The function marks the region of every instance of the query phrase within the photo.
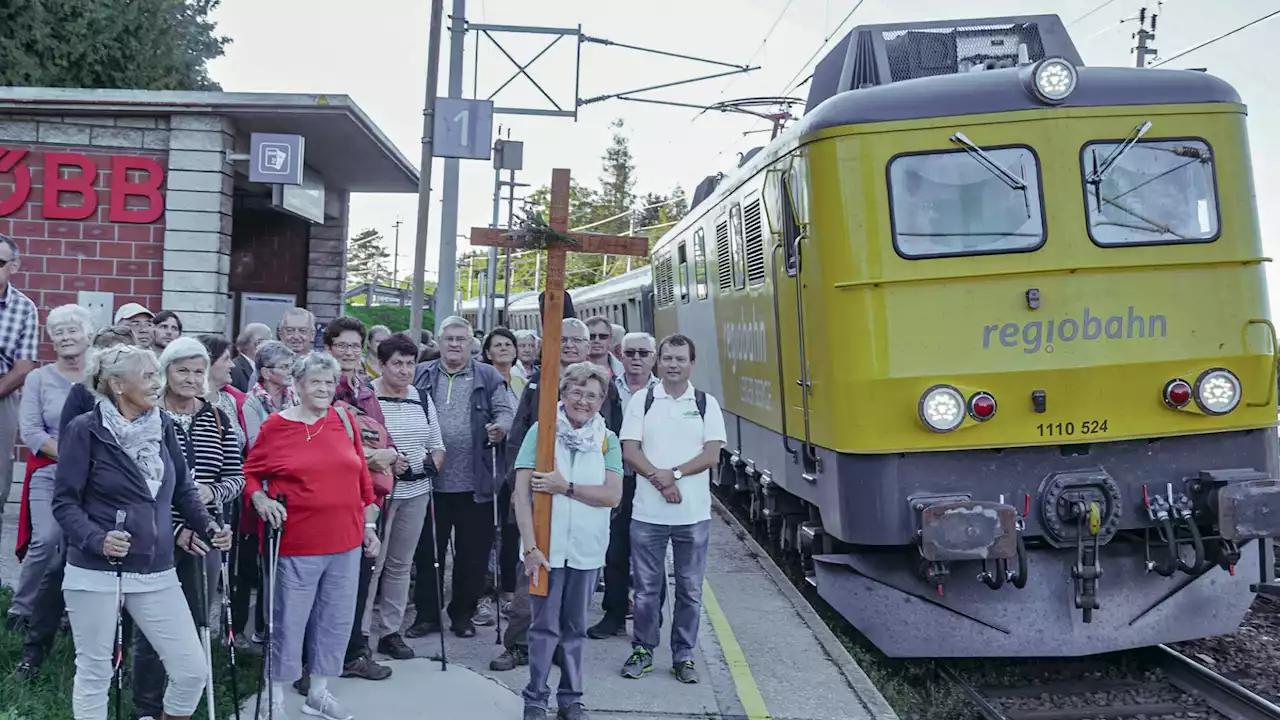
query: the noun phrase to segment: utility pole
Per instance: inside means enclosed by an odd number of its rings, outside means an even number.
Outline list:
[[[1136,40],[1136,45],[1132,50],[1136,55],[1136,68],[1145,68],[1148,58],[1158,54],[1158,50],[1148,46],[1148,42],[1154,40],[1156,36],[1157,19],[1158,15],[1154,13],[1150,15],[1150,30],[1147,29],[1147,7],[1140,8],[1138,19],[1139,29],[1132,35]]]
[[[429,54],[426,84],[419,189],[419,201],[417,217],[414,272],[411,305],[410,333],[417,342],[421,342],[423,326],[423,301],[431,194],[434,120],[438,83],[441,29],[443,14],[443,0],[432,0],[429,36]],[[447,275],[450,279],[449,286],[443,289],[452,294],[452,272],[440,272],[441,285]],[[451,263],[440,265],[441,269],[452,267]],[[438,291],[436,295],[438,305],[440,296]],[[453,247],[451,233],[449,246]]]
[[[444,164],[440,234],[439,268],[454,267],[457,251],[457,218],[459,199],[459,159],[446,157]],[[466,31],[465,16],[466,0],[452,0],[449,77],[448,82],[448,98],[459,98],[463,97],[463,80],[464,48]],[[435,296],[436,330],[446,317],[455,314],[454,295],[456,276],[442,271]]]
[[[393,262],[392,285],[398,289],[400,288],[399,282],[398,267],[400,240],[400,228],[403,223],[399,218],[393,226],[395,231],[394,250]]]
[[[485,331],[492,330],[496,323],[496,287],[497,247],[490,247],[487,252],[487,283],[482,291],[488,296],[489,300],[484,312],[478,315],[478,319]],[[501,160],[504,140],[500,139],[495,140],[494,149],[494,179],[492,213],[490,227],[498,228],[502,196]]]

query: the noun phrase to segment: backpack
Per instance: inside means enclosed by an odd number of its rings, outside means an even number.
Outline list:
[[[390,446],[390,436],[384,426],[376,420],[363,413],[357,413],[354,422],[360,425],[360,438],[362,446],[377,449],[384,449]],[[334,407],[351,442],[356,441],[355,430],[351,413],[356,413],[355,409],[344,401],[336,401]],[[394,488],[394,479],[390,473],[380,473],[370,470],[375,496],[381,498],[391,494]]]
[[[706,396],[704,392],[695,387],[695,402],[700,416],[705,420],[706,409],[707,405]],[[651,387],[646,390],[644,406],[644,414],[647,415],[654,401],[653,389]]]
[[[400,403],[419,406],[422,410],[428,428],[432,425],[428,405],[420,400],[416,400],[409,398],[398,398],[386,396],[378,396],[377,398],[380,402],[385,401],[395,403]],[[433,457],[431,453],[427,453],[424,463],[423,471],[428,478],[434,479],[438,477],[439,470],[435,465]],[[419,389],[419,397],[422,398],[422,393]]]

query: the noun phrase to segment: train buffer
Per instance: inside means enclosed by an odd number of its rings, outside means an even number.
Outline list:
[[[739,539],[740,527],[718,510],[713,516],[696,661],[702,682],[684,686],[670,673],[671,581],[660,647],[655,651],[653,672],[638,680],[621,678],[620,669],[630,652],[630,635],[588,641],[584,657],[585,707],[593,720],[898,720],[894,712],[846,650],[777,567],[752,542]],[[519,694],[529,679],[527,666],[504,672],[490,671],[489,662],[503,651],[491,627],[479,627],[473,639],[446,638],[449,661],[448,670],[425,657],[439,653],[438,635],[408,641],[423,657],[406,661],[391,661],[378,654],[375,659],[394,668],[393,677],[381,682],[340,678],[330,687],[358,717],[411,717],[486,720],[517,720],[524,706]],[[289,690],[289,706],[295,718],[302,698]],[[549,682],[553,704],[560,671],[553,667]],[[601,616],[597,592],[591,615],[592,624]]]

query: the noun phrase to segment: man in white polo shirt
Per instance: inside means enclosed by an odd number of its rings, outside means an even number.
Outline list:
[[[721,409],[716,399],[694,388],[689,381],[696,358],[695,344],[685,335],[673,334],[658,345],[658,374],[662,382],[630,399],[620,434],[625,460],[636,470],[637,480],[630,533],[632,578],[635,596],[633,652],[622,668],[623,677],[638,678],[652,669],[652,653],[660,641],[660,588],[665,582],[665,559],[668,542],[673,549],[676,584],[671,640],[673,661],[672,672],[683,683],[698,682],[693,656],[699,626],[701,591],[706,562],[711,518],[710,469],[717,463],[726,435]]]

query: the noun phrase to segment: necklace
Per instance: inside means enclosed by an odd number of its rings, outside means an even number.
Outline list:
[[[315,437],[318,436],[323,429],[327,416],[325,416],[320,419],[319,425],[313,434],[304,420],[304,429],[307,434],[306,441],[308,442]]]

